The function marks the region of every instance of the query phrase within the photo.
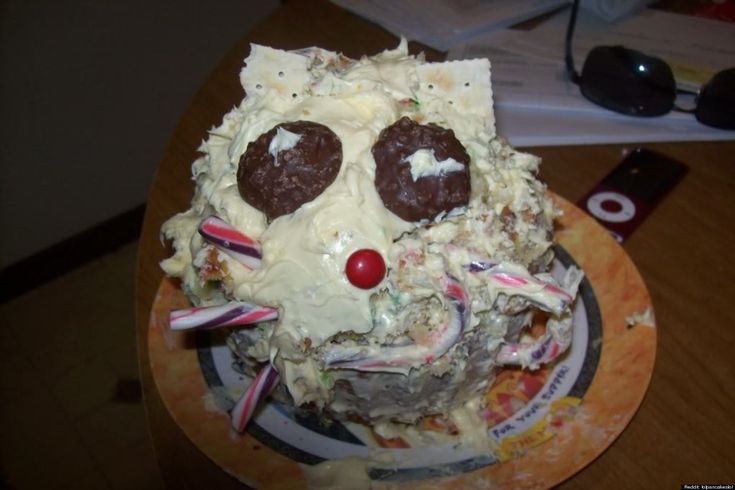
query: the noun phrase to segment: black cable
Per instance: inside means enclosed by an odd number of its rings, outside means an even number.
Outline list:
[[[577,14],[579,6],[579,0],[574,0],[566,33],[565,44],[565,58],[566,68],[569,78],[573,83],[578,84],[581,76],[578,74],[574,65],[574,61],[572,51],[572,40],[576,23]]]

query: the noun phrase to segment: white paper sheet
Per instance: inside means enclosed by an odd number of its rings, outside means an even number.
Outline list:
[[[567,10],[531,31],[504,30],[474,38],[449,52],[451,59],[488,57],[492,64],[493,85],[499,132],[515,143],[523,146],[625,142],[710,140],[735,139],[735,132],[719,130],[702,125],[691,114],[675,112],[656,118],[639,118],[621,115],[604,109],[586,100],[576,85],[568,81],[563,61],[564,37],[568,15]],[[655,11],[647,11],[643,14],[613,25],[603,23],[589,14],[580,11],[578,31],[574,38],[575,58],[579,70],[589,49],[597,45],[622,44],[654,55],[667,56],[681,67],[690,67],[682,73],[688,74],[687,85],[695,87],[718,70],[735,66],[735,25]],[[677,101],[684,106],[693,106],[693,99]],[[671,32],[683,34],[681,41]]]
[[[332,0],[335,4],[377,23],[396,35],[421,42],[438,50],[445,51],[458,43],[481,33],[509,26],[545,13],[568,3],[570,0],[411,0],[391,1],[369,0]]]
[[[515,146],[522,147],[591,144],[635,143],[677,141],[714,141],[735,139],[735,132],[711,128],[698,123],[693,117],[688,121],[675,121],[670,118],[639,118],[616,115],[610,119],[570,112],[561,114],[556,111],[496,108],[496,120],[497,132],[508,139]]]

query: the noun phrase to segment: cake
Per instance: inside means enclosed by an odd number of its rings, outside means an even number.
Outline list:
[[[246,94],[200,146],[201,157],[191,165],[196,188],[190,209],[167,220],[161,231],[175,252],[160,264],[167,275],[178,278],[194,309],[172,314],[173,328],[225,325],[230,329],[228,343],[244,371],[255,377],[249,392],[259,389],[259,399],[274,388],[283,402],[371,425],[390,423],[414,424],[423,416],[444,415],[485,393],[501,366],[516,365],[532,370],[564,353],[571,340],[571,307],[582,274],[572,268],[558,282],[551,275],[553,220],[557,212],[537,174],[540,158],[517,151],[496,134],[488,59],[431,63],[409,54],[404,40],[397,48],[357,60],[318,47],[289,52],[253,44],[240,76]],[[539,310],[549,315],[544,336],[521,342],[521,334]],[[251,401],[237,427],[243,428],[253,409]]]

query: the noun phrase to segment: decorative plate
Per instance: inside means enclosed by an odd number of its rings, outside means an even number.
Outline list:
[[[163,279],[155,299],[149,325],[149,347],[151,367],[160,395],[175,421],[196,446],[223,469],[245,483],[256,488],[303,488],[317,474],[311,466],[327,460],[366,461],[365,469],[375,488],[383,484],[408,488],[471,488],[492,483],[493,488],[548,488],[575,474],[605,450],[624,429],[642,401],[650,380],[655,359],[656,333],[652,320],[651,299],[634,264],[612,237],[589,216],[562,198],[553,196],[564,215],[557,220],[555,276],[574,264],[586,272],[574,313],[574,332],[571,350],[556,362],[534,372],[517,369],[504,369],[486,395],[487,407],[482,414],[488,425],[494,448],[491,452],[440,442],[427,448],[412,447],[404,438],[383,439],[364,426],[330,420],[296,411],[275,401],[267,403],[249,424],[247,433],[241,435],[232,431],[228,413],[251,380],[237,371],[222,331],[174,332],[167,328],[169,310],[190,306],[174,280]],[[422,428],[440,433],[446,429],[440,420],[425,419]]]

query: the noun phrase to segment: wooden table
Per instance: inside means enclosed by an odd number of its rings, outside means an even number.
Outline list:
[[[735,345],[735,231],[735,142],[672,143],[645,145],[687,163],[692,171],[628,240],[624,247],[637,265],[652,295],[658,324],[658,348],[656,366],[648,394],[635,418],[615,443],[594,462],[560,486],[564,488],[678,488],[681,483],[735,483],[735,363],[731,354]],[[168,414],[152,380],[147,347],[147,328],[151,305],[162,275],[157,263],[169,254],[158,239],[162,221],[188,207],[193,191],[189,166],[196,156],[196,149],[209,127],[220,123],[222,115],[239,102],[243,94],[237,77],[250,42],[288,49],[316,45],[355,57],[397,45],[396,38],[378,27],[323,1],[287,2],[233,47],[193,98],[172,137],[152,186],[141,236],[136,279],[136,305],[139,358],[148,419],[163,478],[169,488],[243,488],[192,445]],[[632,144],[533,148],[528,150],[543,157],[542,176],[553,190],[574,203],[619,162],[623,150]],[[441,54],[428,50],[429,59],[439,59]]]

